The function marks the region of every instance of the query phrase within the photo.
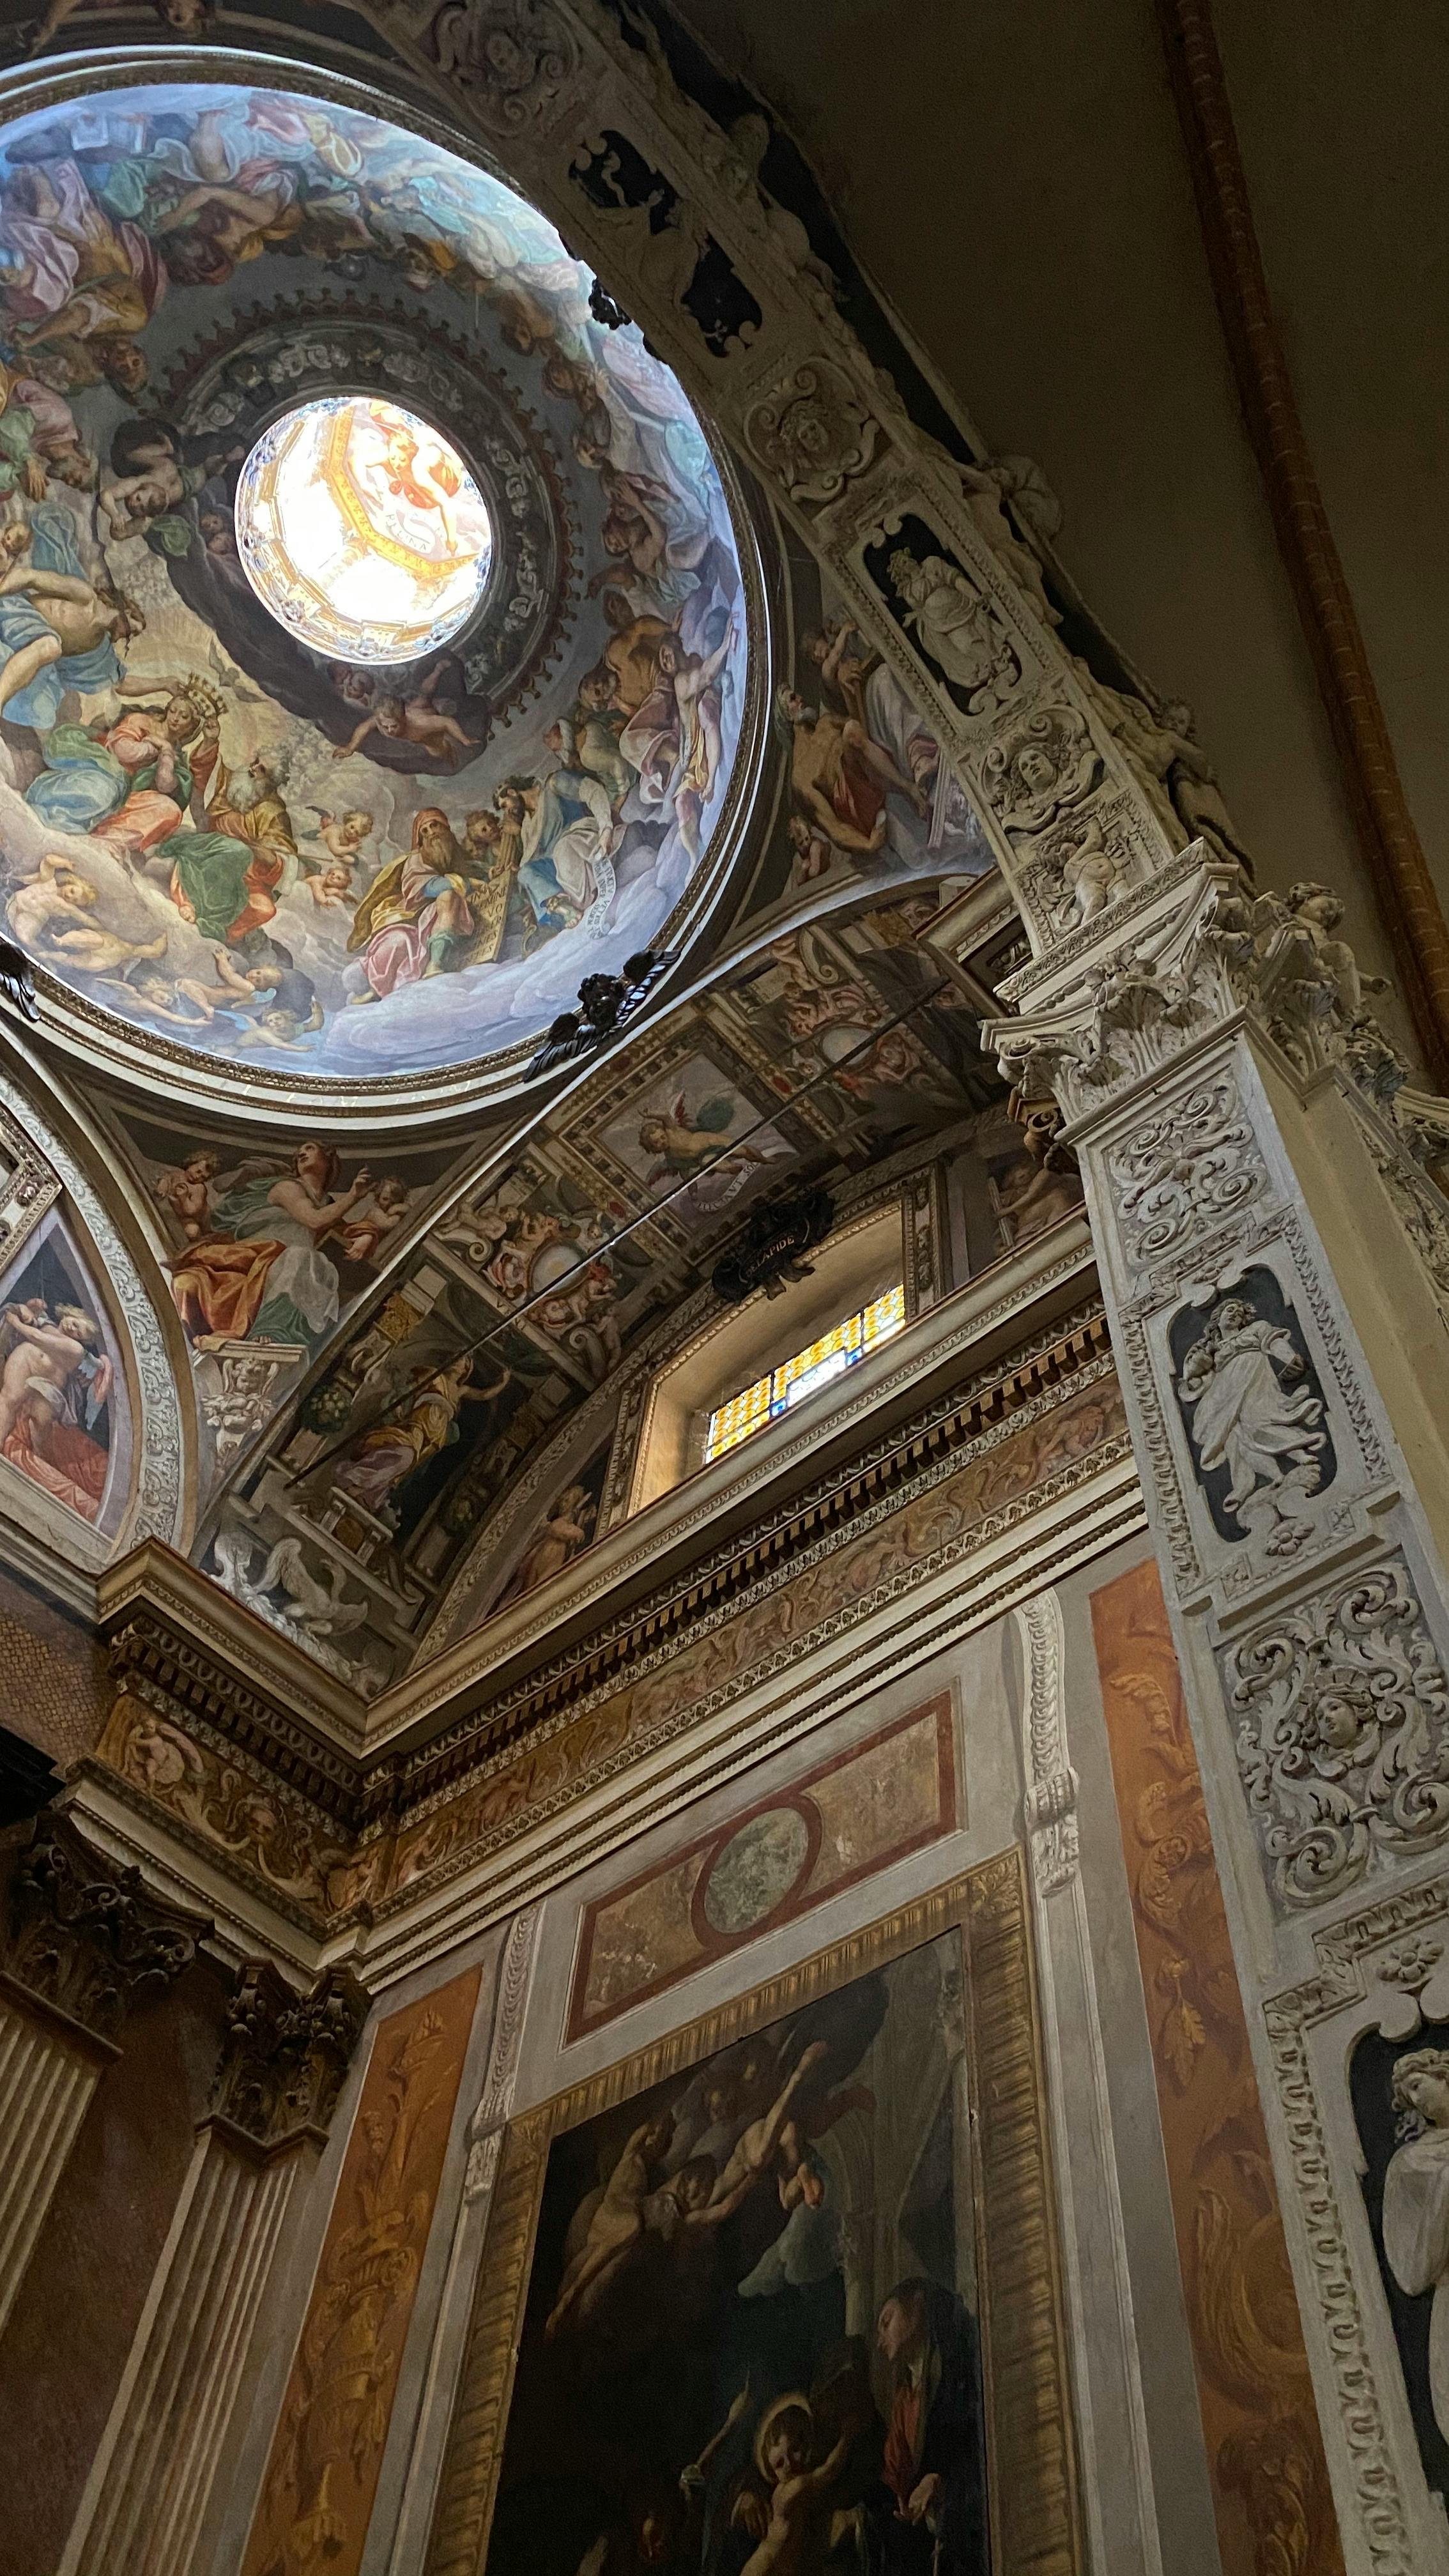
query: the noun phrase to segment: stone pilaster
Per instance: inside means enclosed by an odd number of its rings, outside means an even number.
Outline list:
[[[111,2414],[61,2564],[61,2576],[184,2576],[191,2568],[254,2333],[308,2146],[321,2144],[366,2013],[366,1994],[348,1970],[330,1970],[304,1998],[267,1965],[245,1971],[229,2012],[228,2034],[212,2098]]]
[[[1004,989],[1022,1013],[992,1031],[1004,1067],[1030,1099],[1054,1089],[1084,1180],[1106,1302],[1184,1680],[1265,2104],[1273,2095],[1264,2003],[1286,1976],[1304,1973],[1354,1907],[1449,1867],[1449,1209],[1430,1168],[1443,1149],[1442,1108],[1402,1102],[1403,1068],[1372,1018],[1331,890],[1310,884],[1258,897],[1199,843],[1148,886],[1118,892]],[[1267,2112],[1309,2337],[1347,2556],[1366,2551],[1375,2503],[1352,2449],[1350,2392],[1337,2381],[1342,2339],[1313,2274],[1315,2211],[1296,2197],[1287,2106]],[[1038,1873],[1051,1848],[1031,1813]]]
[[[205,1918],[158,1898],[134,1868],[120,1868],[86,1839],[64,1814],[41,1820],[14,1868],[0,1978],[0,2130],[7,2148],[0,2166],[0,2323],[3,2327],[103,2067],[116,2056],[127,2015],[137,2001],[159,1993],[194,1960],[198,1943],[211,1928]]]

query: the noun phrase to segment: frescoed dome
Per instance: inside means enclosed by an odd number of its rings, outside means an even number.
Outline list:
[[[709,442],[675,379],[630,323],[611,328],[590,310],[591,279],[545,220],[497,177],[361,107],[245,86],[176,80],[69,99],[11,123],[0,140],[0,647],[0,908],[38,970],[50,1025],[114,1065],[162,1051],[181,1085],[227,1066],[260,1095],[326,1087],[350,1102],[402,1081],[424,1098],[512,1078],[583,979],[654,943],[684,948],[722,881],[753,717],[751,604],[731,507]]]

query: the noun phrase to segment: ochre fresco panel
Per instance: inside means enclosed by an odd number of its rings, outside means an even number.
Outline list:
[[[767,1929],[810,1911],[832,1894],[951,1831],[957,1819],[950,1695],[942,1694],[694,1845],[586,1908],[567,2034],[573,2040]]]
[[[1203,1795],[1157,1570],[1149,1561],[1092,1594],[1093,1624],[1154,2061],[1161,2121],[1224,2576],[1334,2576],[1343,2562],[1256,2079]]]
[[[244,2563],[244,2576],[307,2576],[324,2565],[330,2576],[357,2576],[478,1992],[480,1970],[473,1969],[382,2022],[375,2040]]]

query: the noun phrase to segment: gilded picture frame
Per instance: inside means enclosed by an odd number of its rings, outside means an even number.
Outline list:
[[[425,2566],[427,2576],[480,2576],[486,2562],[550,2149],[561,2134],[957,1928],[960,1934],[975,2185],[973,2194],[992,2576],[1076,2576],[1086,2566],[1034,1965],[1022,1854],[1015,1848],[976,1866],[962,1876],[511,2121],[504,2134]]]

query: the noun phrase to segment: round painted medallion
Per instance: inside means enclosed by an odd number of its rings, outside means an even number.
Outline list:
[[[703,1912],[710,1927],[721,1937],[736,1937],[764,1919],[783,1901],[801,1875],[809,1856],[809,1830],[804,1816],[794,1807],[782,1807],[750,1819],[724,1844],[712,1864],[703,1896]]]
[[[493,535],[487,507],[466,465],[449,442],[415,415],[377,398],[343,397],[306,402],[270,425],[253,447],[239,477],[235,506],[236,541],[242,565],[260,601],[290,634],[320,652],[367,664],[398,665],[419,659],[449,641],[471,617],[482,594],[492,559]]]

